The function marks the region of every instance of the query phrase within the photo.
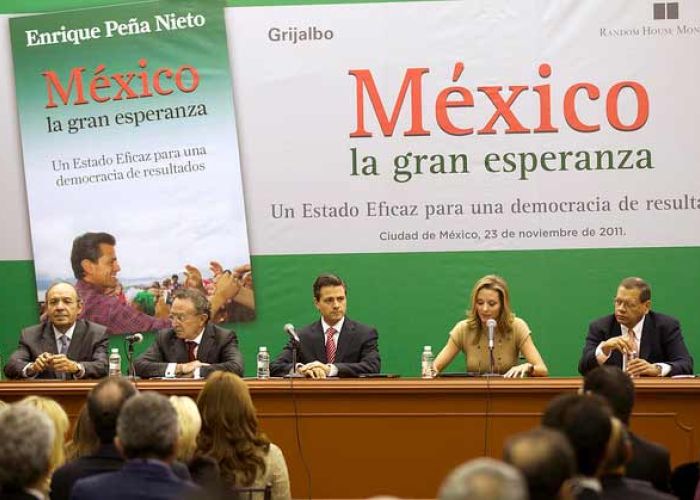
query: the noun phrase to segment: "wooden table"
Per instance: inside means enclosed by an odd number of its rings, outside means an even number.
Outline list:
[[[294,497],[356,498],[387,494],[403,497],[434,497],[442,480],[451,468],[474,457],[487,455],[499,458],[504,441],[511,435],[538,425],[543,409],[555,395],[580,389],[581,378],[564,379],[444,379],[294,380],[250,380],[249,385],[263,428],[273,442],[281,447],[287,459]],[[632,430],[671,449],[673,465],[696,460],[700,453],[700,380],[690,379],[636,380],[637,400],[632,420]],[[0,382],[0,399],[12,401],[29,394],[40,394],[58,399],[74,420],[93,382],[32,382]],[[196,397],[202,381],[139,381],[139,389]],[[304,462],[308,465],[311,480],[310,494]]]

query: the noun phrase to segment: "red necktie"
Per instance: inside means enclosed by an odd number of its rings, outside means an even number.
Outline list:
[[[326,333],[326,345],[325,343],[327,362],[329,364],[333,364],[335,360],[336,352],[336,345],[333,336],[336,332],[334,328],[329,327]]]
[[[195,352],[196,347],[197,349],[197,343],[193,341],[186,341],[187,348],[188,352],[188,362],[192,362],[196,359]]]

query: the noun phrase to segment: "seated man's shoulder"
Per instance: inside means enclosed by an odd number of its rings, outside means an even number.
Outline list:
[[[84,325],[87,330],[93,332],[98,335],[107,335],[107,327],[103,325],[96,322],[84,319],[80,319],[76,321],[76,328],[80,325]]]
[[[650,311],[647,316],[655,322],[655,324],[663,326],[664,325],[670,325],[674,327],[679,325],[680,323],[678,319],[672,316],[662,313],[654,311]]]
[[[344,328],[351,332],[355,335],[363,336],[369,339],[378,337],[378,333],[375,327],[346,318]]]

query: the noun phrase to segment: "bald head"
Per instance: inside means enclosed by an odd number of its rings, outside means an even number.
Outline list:
[[[116,434],[116,427],[119,414],[125,402],[137,393],[135,387],[126,379],[118,377],[111,377],[101,381],[90,393],[87,401],[89,416],[96,433],[102,444],[108,444],[112,443]]]
[[[516,435],[507,441],[504,451],[504,461],[514,466],[525,476],[531,500],[543,500],[559,498],[564,482],[576,474],[576,465],[574,452],[566,437],[560,432],[552,429],[538,428]]]
[[[58,282],[49,287],[46,293],[46,310],[48,319],[59,331],[64,332],[68,330],[76,321],[78,316],[82,310],[82,303],[74,286],[65,282]]]

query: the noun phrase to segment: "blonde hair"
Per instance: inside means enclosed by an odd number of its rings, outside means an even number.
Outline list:
[[[481,334],[485,329],[485,325],[483,325],[477,311],[477,297],[480,291],[484,289],[494,291],[498,294],[501,306],[497,320],[497,331],[504,335],[510,334],[512,330],[512,325],[514,318],[510,303],[509,290],[505,279],[497,275],[486,275],[478,280],[473,287],[471,294],[471,304],[470,308],[467,312],[467,326],[469,330],[476,333],[475,343],[478,343]]]
[[[177,459],[186,463],[192,459],[196,446],[196,442],[202,423],[200,414],[196,403],[192,398],[185,396],[170,396],[169,401],[176,411],[178,422],[179,432],[177,450]]]
[[[55,431],[54,442],[52,447],[50,463],[50,470],[53,471],[65,463],[65,442],[67,433],[69,429],[69,419],[64,409],[57,402],[52,399],[40,396],[27,396],[17,403],[19,405],[30,406],[36,408],[49,417],[53,424]]]

